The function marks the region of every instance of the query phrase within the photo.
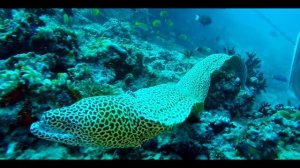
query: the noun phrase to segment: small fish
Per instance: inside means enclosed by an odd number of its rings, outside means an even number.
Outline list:
[[[196,15],[195,20],[198,21],[204,26],[208,25],[212,23],[212,20],[210,16],[206,15],[200,15],[202,16]]]
[[[286,77],[283,75],[272,75],[272,78],[279,81],[283,82],[287,82],[288,81],[287,77]]]
[[[198,48],[194,49],[200,53],[205,54],[211,53],[212,49],[211,51],[211,48],[207,47],[205,47],[199,46],[201,47],[196,47]]]

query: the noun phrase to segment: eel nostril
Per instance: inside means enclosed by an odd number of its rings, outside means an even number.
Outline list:
[[[41,120],[46,121],[47,119],[47,113],[44,113],[41,118]]]

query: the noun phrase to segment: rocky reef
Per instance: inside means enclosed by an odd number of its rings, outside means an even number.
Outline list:
[[[266,80],[261,70],[261,59],[254,53],[247,52],[244,58],[247,71],[245,83],[234,73],[225,69],[221,69],[213,74],[211,80],[211,86],[204,104],[204,110],[194,118],[191,116],[188,121],[172,130],[144,143],[141,147],[124,149],[105,149],[101,147],[87,146],[71,146],[39,139],[31,134],[29,130],[30,125],[42,116],[43,111],[67,106],[87,97],[103,95],[116,95],[129,91],[135,91],[142,88],[170,82],[176,82],[194,65],[203,59],[192,51],[183,47],[169,47],[171,42],[160,40],[165,38],[162,34],[173,28],[173,24],[166,11],[162,11],[158,18],[151,19],[147,10],[124,10],[123,12],[111,9],[74,9],[70,10],[62,9],[0,9],[1,16],[0,27],[0,120],[1,124],[0,135],[3,139],[0,143],[0,157],[6,159],[77,159],[92,160],[99,159],[110,160],[114,159],[127,160],[171,160],[260,159],[300,159],[299,109],[281,104],[273,105],[266,102],[255,110],[254,105],[257,95],[266,90]],[[236,54],[234,48],[223,51],[232,55]],[[161,32],[153,35],[152,32]]]

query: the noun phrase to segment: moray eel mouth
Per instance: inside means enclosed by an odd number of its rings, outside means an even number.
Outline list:
[[[59,117],[55,118],[50,117],[53,110],[49,110],[51,111],[45,113],[41,118],[41,120],[32,124],[30,128],[31,133],[36,136],[43,139],[58,142],[65,142],[69,144],[78,145],[80,140],[72,133],[71,134],[70,129],[62,117],[58,118]]]

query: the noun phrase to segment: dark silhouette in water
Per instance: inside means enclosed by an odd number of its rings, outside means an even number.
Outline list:
[[[210,25],[212,22],[212,20],[210,16],[206,15],[200,15],[202,16],[197,15],[196,16],[195,20],[200,22],[203,26]]]
[[[288,80],[285,76],[281,75],[273,75],[272,78],[278,81],[285,82],[289,81]]]

